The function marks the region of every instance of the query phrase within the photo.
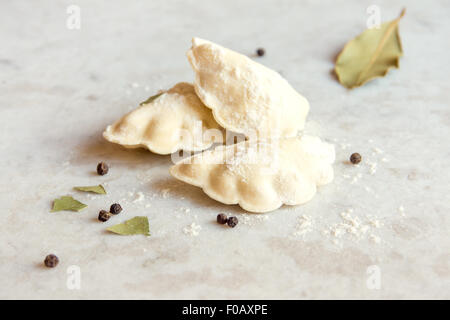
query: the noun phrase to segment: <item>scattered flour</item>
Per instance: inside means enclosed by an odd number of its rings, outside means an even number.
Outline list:
[[[187,214],[191,212],[191,210],[192,209],[183,207],[179,207],[174,211],[177,213],[181,212]],[[195,218],[198,216],[196,215],[193,217]]]
[[[352,179],[350,183],[353,184],[357,183],[359,180],[360,179],[362,178],[362,174],[361,173],[357,173]]]
[[[142,193],[144,192],[137,192],[137,194],[133,202],[135,203],[142,202],[145,198],[144,194]]]
[[[368,220],[371,226],[372,226],[376,228],[381,228],[379,227],[383,226],[382,222],[375,218],[371,217],[369,218],[368,219]]]
[[[375,235],[371,234],[369,237],[369,239],[373,242],[377,244],[379,244],[381,241],[380,237],[379,237]]]
[[[87,198],[90,200],[94,200],[98,198],[99,197],[91,194],[87,194]]]
[[[198,236],[201,229],[202,229],[200,225],[199,225],[194,222],[193,223],[187,226],[183,229],[184,233],[191,236]]]
[[[351,144],[347,143],[341,143],[340,146],[342,150],[346,150],[347,148],[351,147]]]
[[[379,148],[375,147],[374,149],[373,147],[373,151],[376,152],[374,153],[381,154],[385,152]]]
[[[169,197],[170,190],[172,189],[168,188],[165,188],[167,189],[163,189],[161,192],[161,196],[165,199]]]
[[[382,225],[377,219],[373,218],[368,219],[368,221],[364,221],[358,216],[352,214],[354,209],[348,209],[345,211],[340,213],[340,217],[342,221],[324,229],[322,232],[325,235],[330,235],[335,238],[333,238],[333,243],[339,243],[339,241],[334,241],[345,237],[348,238],[348,237],[353,238],[353,240],[371,239],[374,235],[372,234],[368,236],[368,234],[372,227],[378,228]]]
[[[366,163],[367,163],[369,167],[369,171],[371,175],[374,175],[376,173],[377,169],[377,164],[378,163],[367,160]]]
[[[299,220],[294,232],[294,236],[302,236],[312,231],[313,223],[313,221],[311,217],[307,215],[303,215],[297,220]]]

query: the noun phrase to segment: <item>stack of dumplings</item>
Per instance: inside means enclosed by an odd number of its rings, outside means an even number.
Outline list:
[[[324,142],[318,137],[301,135],[309,109],[309,102],[291,87],[281,75],[243,55],[206,40],[194,38],[187,57],[195,73],[195,83],[178,83],[172,88],[150,97],[137,108],[106,128],[103,135],[108,141],[130,148],[144,147],[157,154],[173,154],[180,150],[202,152],[178,161],[169,169],[173,177],[192,185],[201,187],[208,196],[225,204],[238,204],[246,211],[262,213],[275,210],[284,205],[298,205],[307,202],[315,195],[317,187],[329,183],[334,179],[332,165],[335,159],[334,146]],[[245,137],[244,141],[229,145],[222,145],[228,132]]]

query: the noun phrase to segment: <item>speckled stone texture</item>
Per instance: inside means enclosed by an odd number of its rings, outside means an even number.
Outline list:
[[[450,164],[449,53],[450,13],[449,1],[377,1],[383,21],[395,18],[406,3],[408,11],[399,26],[405,53],[399,70],[392,70],[388,76],[351,91],[340,85],[332,74],[334,59],[344,44],[366,27],[368,1],[156,1],[76,1],[81,9],[81,30],[66,29],[67,7],[72,1],[17,1],[0,2],[0,151],[0,298],[60,298],[64,299],[93,298],[225,298],[388,298],[450,298]],[[280,72],[312,104],[305,132],[318,135],[336,145],[335,182],[320,189],[313,201],[299,207],[285,207],[265,215],[247,215],[237,206],[225,206],[207,197],[200,189],[175,180],[167,174],[172,159],[142,150],[126,150],[103,140],[101,134],[106,126],[158,90],[168,88],[180,81],[192,81],[194,76],[185,56],[194,35],[252,56],[260,46],[266,49],[265,57],[251,57]],[[138,215],[148,215],[152,236],[123,237],[105,232],[105,228]],[[81,212],[50,212],[52,199],[69,194],[89,205]],[[97,222],[98,211],[118,202],[124,210],[104,223]],[[108,195],[94,195],[73,191],[73,186],[104,184]],[[216,217],[219,212],[238,217],[239,223],[234,229],[217,224]],[[42,264],[46,254],[55,253],[61,262],[50,270]],[[74,269],[81,272],[81,289],[66,284]],[[104,176],[97,175],[96,166],[101,160],[109,163],[110,171]],[[349,165],[348,158],[355,151],[363,156],[360,166]],[[371,270],[379,270],[380,289],[373,289],[372,282]],[[198,236],[182,231],[193,223]],[[340,213],[345,212],[353,217],[347,221]]]

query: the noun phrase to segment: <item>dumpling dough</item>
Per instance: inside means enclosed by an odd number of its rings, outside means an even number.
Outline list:
[[[108,126],[103,134],[104,138],[110,142],[117,143],[129,148],[145,147],[154,153],[163,154],[169,154],[181,150],[199,151],[207,149],[215,142],[223,142],[213,140],[221,137],[222,130],[213,117],[210,109],[206,108],[196,94],[193,85],[188,83],[178,83],[171,89],[150,98],[139,107],[126,115],[112,125]],[[209,131],[208,135],[204,134],[206,130],[218,130],[216,135]]]
[[[246,141],[230,146],[220,146],[189,158],[184,159],[170,168],[170,173],[176,178],[185,182],[202,188],[205,193],[212,198],[225,204],[239,204],[243,209],[253,212],[267,212],[279,208],[282,204],[293,205],[303,204],[311,199],[316,192],[316,187],[329,183],[333,180],[333,170],[331,165],[335,159],[334,145],[323,142],[317,137],[307,136],[276,140],[271,143]]]
[[[243,55],[205,40],[194,38],[192,42],[192,47],[187,53],[188,59],[196,75],[194,85],[197,94],[204,104],[213,110],[214,117],[219,124],[226,129],[246,135],[250,140],[254,140],[269,137],[291,137],[296,136],[299,130],[303,129],[306,117],[309,110],[309,104],[307,100],[290,86],[287,81],[276,72],[254,61]]]

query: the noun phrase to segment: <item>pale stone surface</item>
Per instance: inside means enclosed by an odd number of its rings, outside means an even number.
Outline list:
[[[359,1],[233,1],[77,1],[82,13],[81,30],[66,29],[67,1],[39,1],[3,1],[0,5],[2,47],[0,51],[0,201],[2,208],[0,215],[0,298],[391,298],[450,298],[449,138],[450,134],[448,40],[450,29],[448,1],[435,1],[432,6],[422,1],[407,1],[407,13],[399,25],[405,53],[399,70],[392,70],[386,77],[349,92],[330,74],[335,56],[345,43],[365,28],[367,3]],[[106,126],[158,90],[168,88],[180,81],[192,81],[194,76],[185,57],[193,35],[210,40],[242,53],[252,55],[257,47],[265,47],[267,55],[256,60],[281,73],[311,104],[306,131],[336,144],[335,182],[321,188],[313,200],[303,206],[282,208],[265,216],[247,215],[237,206],[225,206],[209,198],[200,189],[178,182],[169,175],[170,157],[156,155],[144,150],[127,150],[103,140],[101,133]],[[152,236],[121,237],[104,232],[106,227],[138,215],[148,215]],[[52,199],[69,193],[90,206],[85,211],[49,213]],[[401,1],[378,1],[383,21],[396,17],[405,3]],[[124,211],[103,224],[95,220],[99,210],[115,202],[121,203]],[[103,183],[109,195],[91,195],[72,191],[73,186]],[[67,289],[67,267],[77,265],[81,272],[81,290]],[[241,222],[233,230],[215,223],[217,213],[237,214]],[[367,267],[377,265],[381,274],[381,289],[369,290]],[[61,260],[57,268],[49,270],[41,264],[48,253],[56,253]],[[110,173],[101,177],[94,173],[98,161],[110,163]],[[356,167],[346,162],[352,152],[360,152],[364,161]],[[194,223],[202,228],[194,238],[182,230]],[[144,201],[134,202],[141,191],[145,196]]]

